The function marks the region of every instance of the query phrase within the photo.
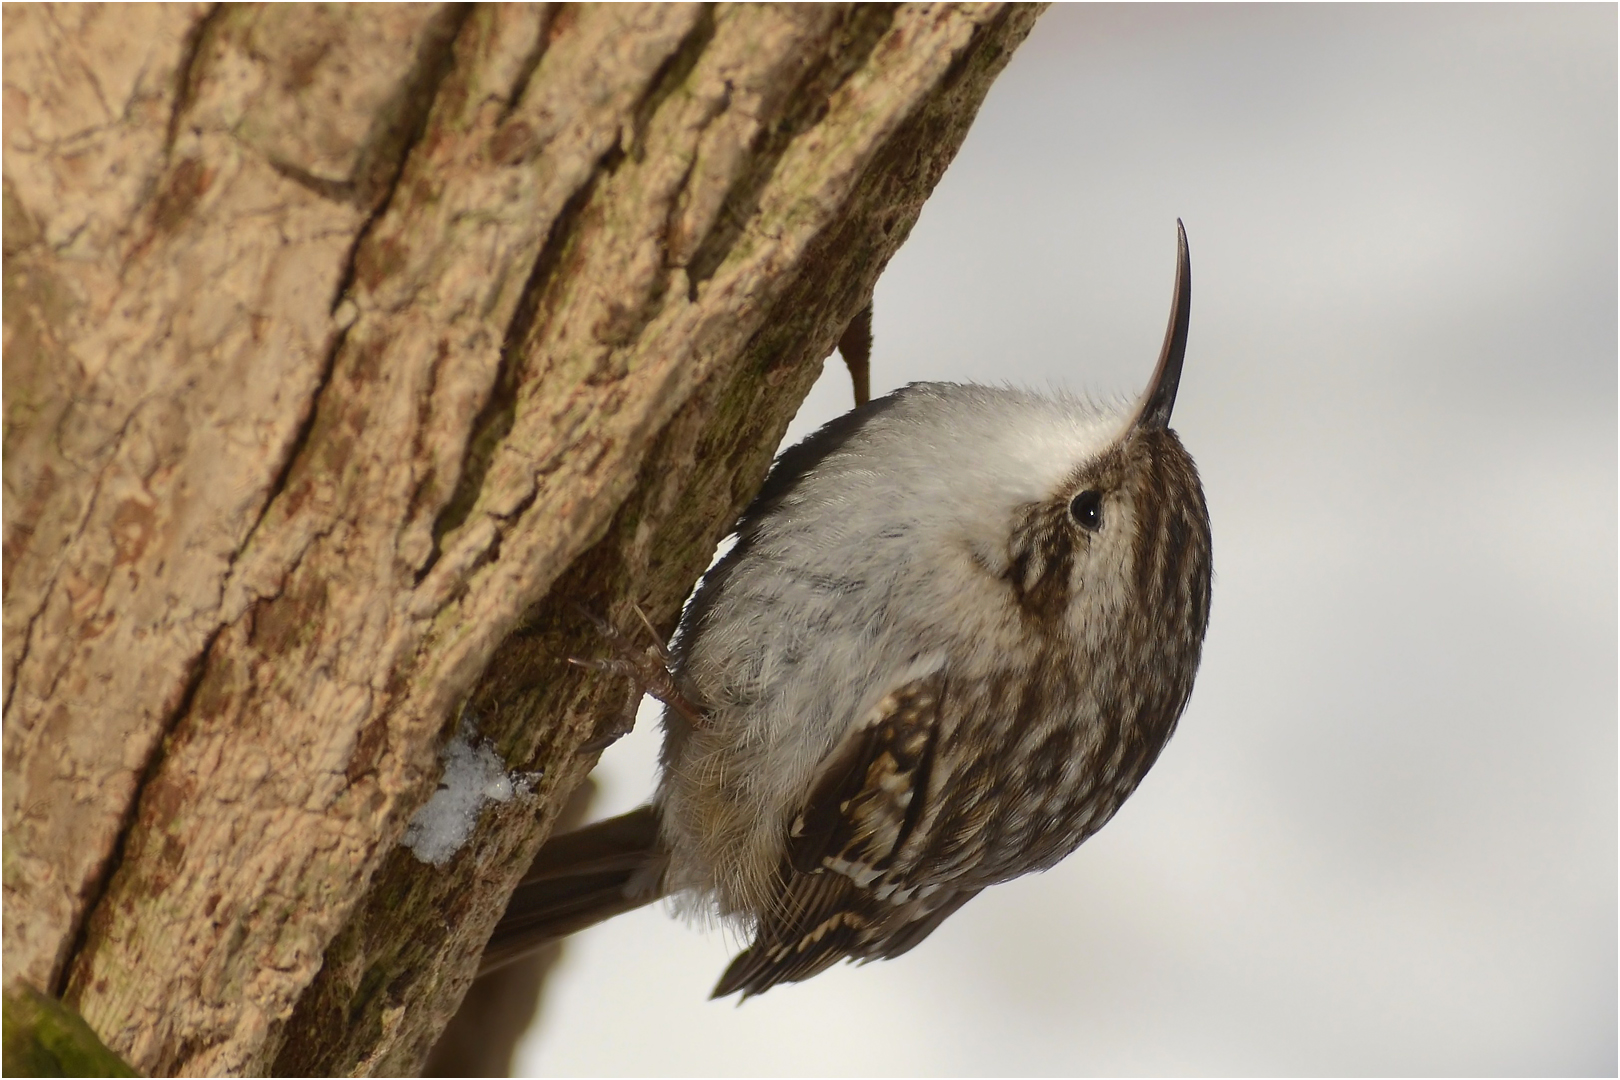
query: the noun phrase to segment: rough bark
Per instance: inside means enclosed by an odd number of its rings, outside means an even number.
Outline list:
[[[563,662],[600,649],[576,602],[628,629],[634,602],[666,633],[714,546],[759,482],[788,419],[957,148],[989,83],[1036,17],[1026,6],[428,6],[7,6],[4,23],[5,455],[4,545],[5,975],[63,995],[114,1050],[145,1073],[413,1073],[462,995],[505,897],[595,755],[581,751],[624,687]],[[438,778],[438,748],[465,715],[515,770],[538,774],[528,795],[485,813],[471,842],[443,869],[422,864],[397,842]]]
[[[427,1057],[422,1075],[433,1077],[468,1077],[513,1076],[518,1045],[537,1016],[547,978],[562,955],[565,942],[552,942],[535,953],[475,979]],[[576,789],[554,822],[555,832],[567,832],[586,823],[597,786],[589,776]]]

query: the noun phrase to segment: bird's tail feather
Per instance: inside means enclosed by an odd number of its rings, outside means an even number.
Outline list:
[[[542,847],[516,889],[483,954],[480,975],[532,953],[548,943],[658,899],[663,895],[663,878],[668,859],[658,843],[658,817],[651,805],[553,838]]]

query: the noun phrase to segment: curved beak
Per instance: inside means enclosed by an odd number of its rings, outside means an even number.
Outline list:
[[[1170,317],[1162,350],[1155,370],[1142,398],[1132,428],[1162,430],[1168,427],[1176,397],[1183,364],[1189,323],[1191,283],[1189,250],[1184,228],[1178,218],[1178,265]]]

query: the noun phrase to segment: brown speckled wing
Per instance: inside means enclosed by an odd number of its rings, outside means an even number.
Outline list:
[[[754,943],[731,964],[715,991],[715,997],[741,991],[748,997],[780,982],[802,980],[845,958],[870,959],[898,955],[916,944],[978,890],[936,892],[923,899],[904,884],[905,869],[894,862],[925,815],[944,681],[940,672],[906,683],[885,695],[863,724],[853,729],[823,762],[802,810],[792,823],[782,889],[771,912],[757,925]]]
[[[942,674],[936,673],[904,684],[885,695],[863,724],[853,729],[822,763],[805,804],[790,829],[789,859],[796,872],[808,874],[828,870],[851,878],[864,887],[890,866],[893,857],[915,826],[926,796],[938,727]]]

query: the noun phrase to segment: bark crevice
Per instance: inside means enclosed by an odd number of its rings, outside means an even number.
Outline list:
[[[645,143],[648,126],[661,105],[676,89],[685,83],[714,37],[716,28],[713,3],[704,3],[701,14],[675,50],[662,63],[649,82],[648,89],[631,110],[631,135],[627,151],[634,160],[642,160],[646,148]]]
[[[551,2],[545,5],[532,45],[523,58],[518,68],[509,93],[497,119],[497,128],[512,116],[518,108],[533,76],[549,48],[551,36],[559,5]]]
[[[438,563],[444,538],[466,522],[481,494],[492,459],[512,429],[525,360],[525,348],[540,317],[544,298],[578,229],[582,214],[603,175],[611,174],[625,155],[616,143],[601,155],[587,178],[566,201],[552,223],[531,269],[504,335],[495,376],[487,399],[470,427],[463,465],[453,493],[434,521],[432,553],[416,575],[418,585]],[[517,516],[532,502],[532,494],[513,511],[499,516],[509,519]]]
[[[329,311],[334,317],[352,292],[361,251],[392,202],[413,150],[425,135],[438,92],[454,68],[454,42],[471,14],[470,6],[457,4],[440,14],[440,30],[428,36],[419,52],[417,66],[401,95],[401,112],[406,118],[404,138],[393,160],[386,185],[376,196],[345,255]],[[326,351],[318,380],[310,394],[307,412],[269,486],[259,516],[247,532],[237,554],[247,549],[284,490],[314,431],[323,396],[330,385],[353,323],[352,318],[339,328]],[[365,205],[365,194],[357,177],[343,184],[327,181],[285,162],[267,161],[280,174],[332,201]]]
[[[163,730],[145,761],[128,803],[112,850],[88,892],[73,939],[53,985],[48,989],[53,997],[64,998],[77,959],[83,950],[90,932],[92,917],[106,894],[124,857],[126,846],[134,832],[142,804],[142,797],[161,769],[167,738],[189,712],[192,702],[207,673],[210,654],[224,627],[221,623],[210,635],[191,666],[182,695],[175,709],[168,714]]]
[[[827,47],[787,97],[786,112],[758,133],[746,167],[730,185],[713,224],[687,263],[689,298],[696,303],[701,285],[710,279],[727,258],[757,208],[760,197],[792,142],[824,117],[833,94],[864,65],[892,25],[898,4],[856,4]]]
[[[226,3],[214,3],[198,21],[186,38],[182,55],[176,74],[174,99],[164,140],[165,159],[171,154],[179,135],[184,116],[193,103],[200,59],[208,46],[211,35],[227,7]]]
[[[371,222],[388,207],[410,155],[424,134],[441,87],[454,68],[456,40],[472,14],[474,5],[455,3],[445,5],[431,23],[420,44],[413,68],[399,84],[395,97],[379,111],[378,120],[361,145],[354,175],[350,179],[359,206],[373,208]]]

